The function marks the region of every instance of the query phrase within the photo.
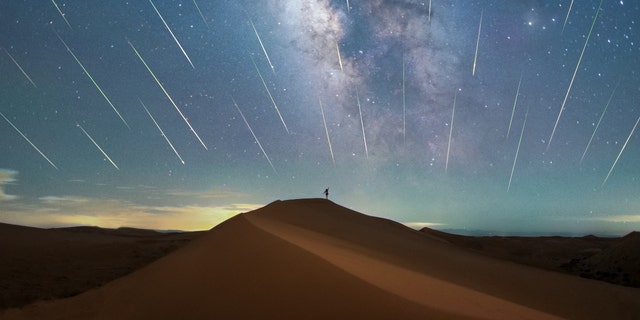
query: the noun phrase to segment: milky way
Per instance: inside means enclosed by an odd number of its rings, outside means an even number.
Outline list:
[[[47,226],[86,224],[176,229],[206,229],[230,216],[280,198],[319,197],[327,186],[336,202],[361,211],[404,222],[436,225],[442,228],[514,233],[620,234],[640,228],[639,167],[640,137],[629,134],[640,114],[640,67],[639,4],[617,1],[583,1],[473,1],[351,0],[187,1],[121,2],[100,4],[59,0],[37,6],[17,1],[0,1],[0,48],[0,111],[10,121],[0,121],[0,222]]]

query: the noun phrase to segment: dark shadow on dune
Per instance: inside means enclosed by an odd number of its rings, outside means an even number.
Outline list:
[[[183,246],[201,234],[201,232],[175,233],[166,234],[151,230],[129,228],[107,229],[96,227],[79,227],[44,229],[19,226],[0,223],[0,252],[2,252],[2,263],[0,263],[0,310],[15,307],[20,307],[39,300],[50,300],[71,297],[104,284],[128,274]]]

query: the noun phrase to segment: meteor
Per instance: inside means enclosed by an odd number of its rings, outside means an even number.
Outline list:
[[[198,12],[206,26],[208,27],[208,24],[198,4],[196,1],[197,0],[193,0],[193,2]]]
[[[266,152],[262,146],[254,132],[236,102],[234,98],[232,96],[232,100],[236,108],[240,114],[243,120],[247,126],[253,137],[257,145],[258,145],[266,159],[272,168],[275,173],[277,173],[277,172]]]
[[[158,10],[152,1],[153,0],[149,0],[155,11],[158,15],[169,32],[174,40],[193,69],[195,69],[195,68],[186,52],[172,31]]]
[[[252,62],[261,81],[273,105],[285,129],[287,133],[289,135],[289,131],[287,126],[283,118],[275,101],[263,77],[259,69],[252,56],[250,56]]]
[[[340,50],[338,42],[336,42],[336,46],[338,58],[339,65],[341,69],[342,72],[344,72],[343,65],[342,61],[341,56]]]
[[[60,37],[58,33],[53,31],[63,44],[67,50],[72,56],[88,77],[114,111],[122,121],[126,125],[129,130],[130,128],[129,126],[120,113],[112,103],[88,71],[84,66],[79,60],[64,40]]]
[[[99,150],[107,159],[117,170],[121,170],[118,167],[106,153],[96,142],[87,132],[78,122],[76,125],[76,126],[80,128],[84,133]]]
[[[431,12],[432,2],[433,1],[429,0],[428,11],[429,21],[431,21]]]
[[[582,51],[580,55],[571,79],[570,83],[563,101],[562,105],[555,123],[549,140],[547,146],[546,150],[548,151],[552,141],[558,124],[565,107],[565,105],[569,95],[576,76],[578,70],[586,48],[588,44],[591,34],[596,22],[602,4],[602,0],[601,0],[598,9],[597,9],[591,26],[584,44]]]
[[[275,76],[275,70],[273,65],[270,59],[266,49],[256,28],[254,24],[250,18],[249,21],[253,29],[256,36],[263,51],[272,71],[274,74]]]
[[[454,118],[455,112],[456,103],[457,95],[458,91],[455,91],[454,98],[452,114],[450,127],[450,131],[448,139],[448,143],[446,159],[445,166],[445,173],[447,172],[450,152],[451,140],[453,129]]]
[[[404,50],[403,48],[402,65],[402,96],[403,116],[403,140],[406,145],[406,100],[405,95],[406,97],[405,90],[405,57]]]
[[[73,29],[63,13],[55,1],[56,0],[52,0],[52,2],[61,16],[64,20],[70,29],[73,30]]]
[[[639,117],[636,122],[629,135],[618,155],[604,180],[601,186],[601,187],[605,185],[608,179],[615,167],[620,157],[624,151],[637,126],[640,121],[640,117]]]
[[[368,159],[369,153],[368,155],[368,150],[366,137],[364,124],[360,100],[359,101],[359,96],[358,91],[356,86],[356,95],[357,103],[359,111],[360,119],[362,130],[363,139],[365,151],[367,159]]]
[[[613,90],[597,123],[585,149],[580,160],[581,165],[591,144],[594,137],[603,118],[614,95],[616,91],[619,84],[619,81],[618,84]]]
[[[514,172],[516,164],[518,158],[519,150],[521,146],[522,139],[524,132],[528,115],[528,110],[527,110],[521,131],[520,137],[518,143],[515,156],[514,157],[514,161],[512,167],[508,185],[507,192],[509,192]]]
[[[508,130],[506,135],[506,139],[508,140],[510,132],[512,125],[512,123],[516,108],[519,95],[520,87],[521,87],[522,73],[521,73],[517,89],[514,102],[510,120],[509,123]]]
[[[480,20],[478,29],[478,33],[477,37],[476,46],[475,52],[473,65],[472,76],[475,76],[476,65],[477,61],[478,52],[480,36],[481,35],[481,31],[483,16],[483,10],[481,10]]]
[[[348,13],[350,13],[350,7],[349,0],[346,0],[347,10],[348,8]]]
[[[574,1],[575,0],[571,0],[569,8],[566,16],[564,22],[562,30],[562,34],[564,30],[568,20],[569,16],[571,12]]]
[[[332,160],[334,167],[335,165],[335,160],[334,156],[331,142],[330,138],[326,121],[322,103],[319,97],[318,98],[319,104],[321,111],[322,116],[328,144]]]
[[[34,82],[20,65],[7,50],[3,48],[3,49],[10,58],[19,69],[22,73],[35,88],[37,88],[36,84]]]
[[[35,150],[52,166],[57,170],[59,170],[57,166],[47,157],[45,156],[43,152],[34,145],[17,127],[2,113],[0,111],[0,115],[18,132]]]
[[[181,157],[173,145],[164,132],[154,118],[142,101],[139,99],[140,102],[144,109],[161,133],[162,137],[164,138],[171,148],[176,155],[180,160],[183,165],[185,164],[184,160]]]
[[[198,140],[207,151],[208,149],[204,143],[192,126],[173,100],[164,87],[158,79],[142,57],[137,50],[130,41],[127,40],[129,44],[132,48],[137,56],[141,61],[164,93],[179,114],[190,129],[194,134]]]

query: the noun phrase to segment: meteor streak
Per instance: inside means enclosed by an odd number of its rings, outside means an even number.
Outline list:
[[[332,146],[330,138],[326,121],[322,103],[319,97],[318,96],[319,105],[321,110],[323,121],[324,126],[326,134],[328,144],[332,160],[334,167],[335,165],[335,160],[332,148]]]
[[[275,101],[263,77],[259,69],[252,56],[250,56],[252,62],[263,85],[275,109],[288,135],[289,131],[287,126],[283,118]]]
[[[349,0],[346,0],[347,10],[348,8],[348,13],[350,13],[350,7]]]
[[[637,126],[640,121],[640,117],[639,117],[636,122],[629,135],[618,155],[604,180],[601,186],[604,186],[615,167],[621,155],[624,151]]]
[[[129,44],[132,48],[137,56],[141,61],[164,93],[176,110],[180,115],[190,129],[194,134],[198,140],[207,151],[208,149],[204,143],[192,126],[173,100],[164,87],[158,79],[142,57],[137,50],[130,41],[127,40]]]
[[[431,12],[432,2],[433,1],[429,0],[428,11],[429,21],[431,21]]]
[[[234,98],[232,96],[232,100],[236,108],[240,114],[243,120],[247,126],[253,137],[257,145],[258,145],[266,159],[272,168],[275,173],[277,173],[277,172],[266,152],[262,146],[254,132],[236,102]]]
[[[263,51],[272,71],[274,74],[275,76],[275,70],[273,65],[270,59],[266,49],[256,28],[254,24],[250,18],[249,21],[253,29],[256,36]]]
[[[3,114],[0,111],[0,115],[18,132],[35,150],[52,166],[57,170],[59,170],[57,166],[47,157],[45,156],[43,152],[34,145],[17,127]]]
[[[521,87],[522,73],[521,73],[517,89],[516,93],[513,107],[509,123],[508,130],[506,135],[506,139],[508,139],[512,125],[512,123],[516,108],[519,95],[520,87]]]
[[[343,71],[344,73],[343,64],[342,62],[340,50],[338,42],[336,42],[336,46],[338,58],[339,65],[341,69],[341,71]]]
[[[208,27],[208,24],[199,6],[196,1],[197,0],[193,0],[193,2],[198,12],[206,26]]]
[[[369,154],[368,153],[367,141],[366,138],[365,129],[364,125],[362,112],[361,105],[357,88],[356,89],[356,95],[357,103],[359,111],[360,119],[362,130],[363,139],[365,151],[367,159],[368,159]]]
[[[406,100],[405,95],[406,97],[405,90],[405,57],[404,50],[403,48],[402,67],[402,96],[403,116],[403,139],[405,146],[406,144]]]
[[[605,114],[619,84],[619,82],[613,90],[597,123],[585,149],[580,160],[581,165],[591,144],[594,137],[603,118]]]
[[[118,171],[119,169],[118,167],[106,153],[96,142],[87,132],[79,123],[76,124],[93,143],[99,150],[107,159]]]
[[[189,57],[184,49],[170,28],[156,7],[152,1],[153,0],[149,0],[155,11],[158,15],[169,32],[174,40],[193,69],[195,69],[195,68]]]
[[[571,0],[570,5],[568,9],[567,15],[566,15],[563,26],[562,30],[562,34],[563,32],[567,23],[569,16],[571,12],[574,1],[575,0]]]
[[[448,168],[449,157],[450,153],[451,139],[452,136],[454,119],[455,111],[456,104],[457,94],[458,91],[455,91],[454,98],[452,114],[450,127],[450,131],[448,139],[448,143],[446,159],[445,166],[445,173],[447,172]]]
[[[3,49],[10,58],[19,69],[22,73],[35,88],[37,88],[36,84],[34,82],[25,71],[13,57],[7,50],[3,48]]]
[[[548,152],[550,146],[552,141],[558,124],[565,107],[565,105],[569,95],[576,76],[578,70],[586,48],[588,44],[591,34],[596,22],[602,4],[602,0],[601,0],[598,9],[597,9],[591,26],[580,55],[571,79],[570,83],[563,101],[562,105],[555,123],[549,140],[546,148]]]
[[[64,40],[60,37],[58,33],[53,31],[63,44],[67,50],[72,56],[88,77],[114,111],[122,121],[126,125],[129,130],[130,128],[129,126],[120,113],[112,103],[88,71],[84,66],[79,60]]]
[[[481,31],[483,16],[483,10],[481,10],[480,22],[479,23],[477,39],[473,65],[472,76],[475,76],[476,65],[477,61],[478,52],[480,36],[481,35]]]
[[[144,109],[161,133],[162,137],[164,138],[171,148],[176,155],[180,160],[183,165],[185,164],[184,160],[181,157],[173,145],[164,132],[154,118],[147,108],[141,100],[139,100]]]
[[[520,137],[518,143],[514,160],[512,167],[508,185],[507,192],[509,192],[514,172],[521,144],[525,128],[528,115],[528,110],[527,110],[521,131]]]
[[[73,30],[73,29],[63,13],[55,1],[56,0],[52,0],[52,2],[61,16],[64,20],[68,26],[69,28]]]

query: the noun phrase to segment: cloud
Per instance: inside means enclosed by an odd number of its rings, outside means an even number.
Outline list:
[[[621,236],[633,231],[640,230],[640,214],[612,214],[610,215],[602,214],[591,216],[571,216],[550,218],[550,222],[557,222],[551,227],[551,231],[555,231],[559,233],[573,232],[577,234],[592,234],[604,236]]]
[[[207,190],[200,190],[196,191],[182,190],[170,190],[163,193],[168,196],[185,199],[188,199],[192,201],[229,199],[232,198],[236,199],[241,198],[246,196],[246,194],[241,192],[234,191],[221,189],[211,189]]]
[[[49,204],[60,204],[64,203],[71,204],[80,204],[85,203],[89,201],[90,200],[85,198],[79,197],[66,197],[50,196],[47,196],[39,198],[42,203]]]
[[[13,170],[7,169],[0,169],[0,201],[7,201],[14,200],[18,198],[16,195],[11,195],[6,193],[5,188],[6,185],[9,185],[16,181],[16,177],[18,174],[18,172]]]
[[[443,226],[447,225],[443,223],[421,222],[406,222],[402,224],[413,229],[419,230],[426,227],[427,228],[431,228]]]
[[[0,212],[0,221],[7,223],[40,227],[58,227],[84,225],[97,226],[108,228],[129,227],[162,230],[183,230],[187,231],[206,230],[240,213],[257,209],[264,205],[249,203],[230,203],[219,205],[202,206],[198,205],[168,206],[134,205],[123,200],[86,198],[74,196],[50,196],[39,198],[36,203],[16,202]]]
[[[617,215],[603,216],[597,217],[587,218],[584,220],[601,221],[605,222],[622,223],[640,223],[640,214],[632,215],[634,214],[628,214],[626,215]]]

